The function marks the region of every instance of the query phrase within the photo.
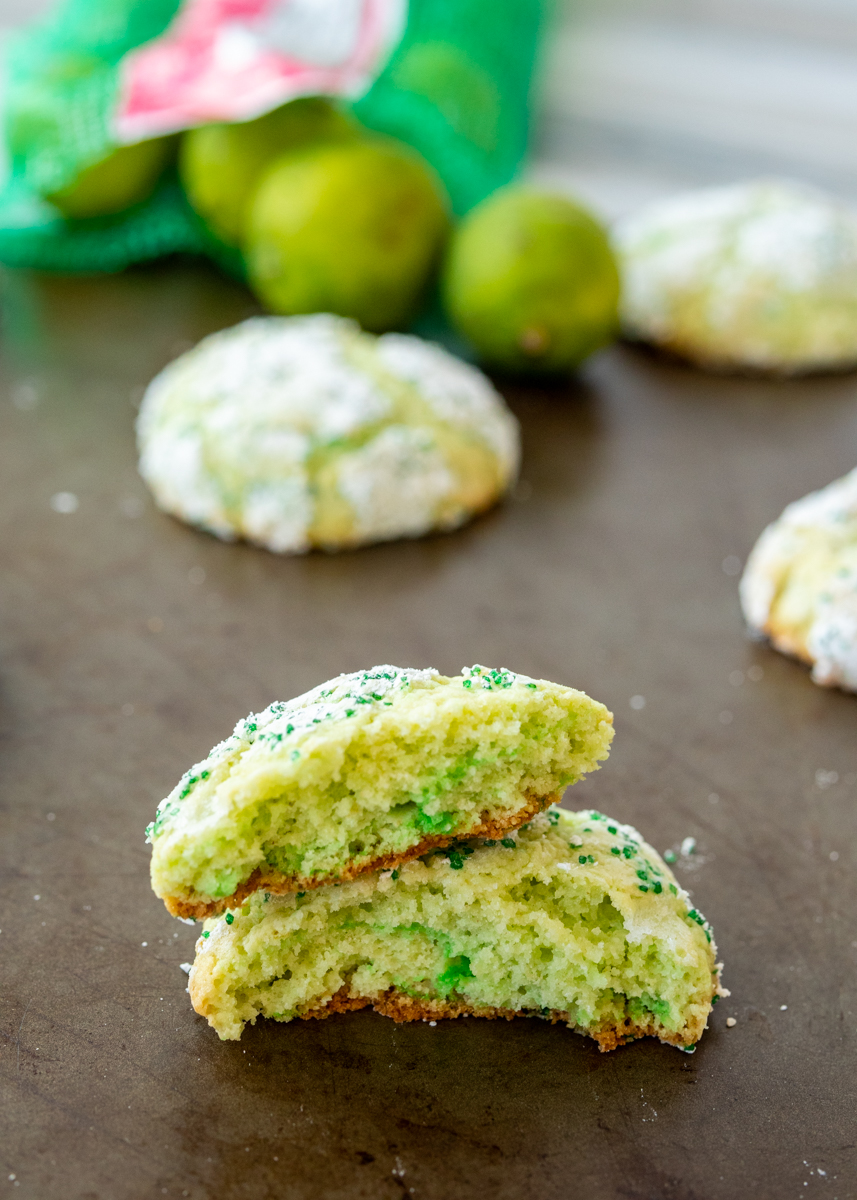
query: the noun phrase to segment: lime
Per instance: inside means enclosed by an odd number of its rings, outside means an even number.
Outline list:
[[[255,120],[233,124],[211,124],[188,131],[182,139],[179,156],[179,172],[190,204],[222,240],[232,245],[238,245],[246,205],[260,174],[270,162],[284,152],[320,141],[340,140],[357,137],[359,128],[355,122],[323,98],[303,98],[291,102]]]
[[[490,155],[496,153],[500,134],[502,103],[500,88],[491,75],[475,62],[460,47],[439,41],[422,41],[412,44],[391,70],[391,77],[396,87],[424,98],[437,110],[452,131]]]
[[[449,316],[487,364],[511,370],[553,373],[571,370],[595,350],[611,341],[617,332],[617,310],[620,286],[617,266],[604,228],[584,208],[564,197],[510,185],[487,199],[465,218],[452,241],[444,270],[443,295]]]
[[[447,206],[440,184],[420,155],[392,139],[374,139],[319,147],[282,157],[266,172],[250,205],[244,243],[250,281],[262,301],[276,313],[292,314],[326,311],[355,318],[368,330],[377,331],[402,326],[414,314],[436,269],[448,228]]]
[[[147,198],[153,190],[168,161],[173,145],[173,138],[157,138],[117,148],[101,159],[83,169],[73,183],[47,197],[68,219],[81,219],[112,214],[122,211]]]

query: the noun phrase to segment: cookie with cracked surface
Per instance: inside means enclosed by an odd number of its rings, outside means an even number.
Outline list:
[[[239,1039],[245,1024],[263,1016],[285,1021],[324,1016],[369,1005],[398,1021],[474,1016],[507,1018],[527,1015],[562,1022],[594,1038],[604,1051],[645,1035],[687,1049],[699,1041],[713,1003],[723,991],[710,928],[656,852],[631,828],[591,810],[575,813],[551,808],[502,841],[466,840],[393,871],[371,874],[339,886],[284,897],[256,893],[237,910],[206,922],[190,974],[189,991],[193,1005],[223,1039]]]
[[[236,905],[258,889],[273,893],[306,890],[405,862],[463,836],[500,837],[551,804],[563,790],[606,759],[613,733],[611,715],[602,704],[571,688],[507,671],[474,666],[451,678],[434,671],[383,666],[338,677],[289,702],[278,702],[238,723],[233,735],[187,772],[160,806],[147,834],[152,846],[152,886],[174,915],[200,918]]]
[[[623,275],[622,323],[627,336],[651,343],[714,370],[745,370],[784,374],[843,368],[857,363],[857,210],[804,184],[761,180],[729,186],[700,190],[659,201],[620,221],[614,233]]]
[[[390,333],[379,338],[361,331],[353,321],[325,314],[300,317],[256,317],[213,335],[166,367],[147,388],[138,419],[139,469],[162,509],[227,540],[242,538],[277,552],[302,553],[317,547],[329,551],[454,528],[495,503],[517,477],[520,450],[517,421],[483,373],[419,337]]]
[[[857,468],[841,479],[787,506],[779,518],[764,530],[748,559],[739,587],[743,611],[751,631],[768,638],[777,649],[812,665],[812,678],[819,684],[857,691]]]

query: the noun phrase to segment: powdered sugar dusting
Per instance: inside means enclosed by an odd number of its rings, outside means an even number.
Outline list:
[[[839,686],[857,692],[857,564],[841,569],[831,581],[828,589],[819,599],[817,615],[808,638],[809,650],[814,659],[813,679],[824,686]]]
[[[814,663],[813,678],[819,683],[857,690],[857,468],[842,478],[786,507],[779,519],[764,530],[749,558],[740,586],[742,607],[749,626],[758,633],[769,633],[785,649],[794,649],[799,643],[775,610],[777,597],[794,572],[811,563],[811,574],[803,585],[812,618],[806,637],[806,652]]]
[[[396,425],[385,430],[370,443],[342,457],[336,470],[339,489],[352,506],[356,516],[356,528],[362,539],[375,541],[402,536],[417,536],[427,532],[433,527],[438,504],[454,490],[454,481],[442,453],[434,442],[423,430]]]
[[[303,552],[320,543],[327,549],[453,527],[504,490],[518,470],[518,426],[502,399],[478,371],[414,337],[392,334],[378,340],[347,319],[318,314],[292,318],[255,318],[211,336],[163,370],[146,391],[138,421],[141,472],[162,507],[224,538],[242,536],[279,552]],[[473,460],[485,480],[474,490]],[[496,462],[486,475],[485,450]]]
[[[712,365],[740,365],[772,370],[807,370],[857,361],[857,213],[844,204],[804,185],[765,180],[686,194],[652,206],[620,223],[615,233],[624,271],[623,321],[630,335],[664,344]]]
[[[452,425],[475,433],[491,446],[501,463],[507,483],[516,474],[519,461],[519,441],[517,421],[505,407],[498,409],[498,394],[485,375],[474,367],[454,358],[439,347],[412,336],[386,333],[378,342],[379,357],[386,368],[401,378],[417,386],[421,394],[438,416]]]
[[[288,702],[276,702],[258,716],[248,718],[236,727],[235,735],[274,742],[293,736],[297,738],[314,731],[315,727],[323,722],[346,719],[379,706],[392,706],[392,697],[417,685],[431,685],[441,678],[435,669],[399,668],[385,664],[368,670],[344,674]]]

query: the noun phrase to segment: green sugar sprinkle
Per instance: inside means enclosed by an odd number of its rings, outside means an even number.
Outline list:
[[[232,913],[228,912],[225,917],[226,925],[232,925],[234,921],[234,917]]]
[[[399,879],[400,875],[400,871],[398,869],[394,869],[391,874],[391,878],[395,881]]]
[[[206,939],[210,937],[210,932],[208,931],[204,931],[202,935],[202,937]]]
[[[514,839],[510,838],[502,838],[501,841],[501,845],[507,848],[512,849],[516,849],[516,843]]]

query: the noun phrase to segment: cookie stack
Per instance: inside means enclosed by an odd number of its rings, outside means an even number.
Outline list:
[[[284,1021],[369,1006],[399,1021],[473,1015],[492,1017],[540,1016],[589,1034],[604,1051],[646,1034],[689,1050],[702,1034],[711,1006],[722,991],[710,929],[657,853],[632,829],[591,810],[572,814],[555,807],[563,791],[606,758],[614,730],[607,708],[575,689],[477,665],[449,678],[436,672],[383,666],[338,677],[289,702],[279,702],[245,720],[176,786],[149,827],[153,888],[175,916],[205,920],[190,978],[191,1002],[223,1039],[234,1039],[260,1015]]]

